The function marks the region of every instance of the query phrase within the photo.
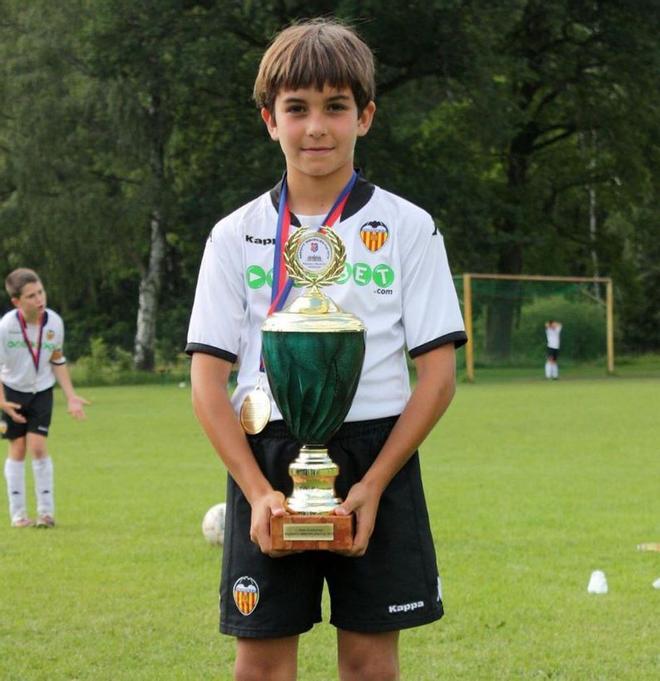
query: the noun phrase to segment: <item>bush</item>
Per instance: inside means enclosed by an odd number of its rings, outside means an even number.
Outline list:
[[[121,348],[109,349],[104,339],[96,336],[89,341],[89,354],[81,357],[70,368],[74,384],[78,386],[103,385],[118,385],[180,382],[189,380],[189,360],[185,354],[180,353],[172,363],[160,362],[154,372],[137,371],[133,367],[132,354]]]
[[[539,360],[544,357],[546,347],[545,324],[550,318],[561,322],[563,326],[561,334],[561,356],[563,360],[569,359],[577,361],[594,360],[604,356],[606,352],[606,330],[604,306],[585,300],[571,300],[564,297],[555,296],[548,298],[538,299],[522,308],[519,322],[512,333],[512,356],[521,361]]]

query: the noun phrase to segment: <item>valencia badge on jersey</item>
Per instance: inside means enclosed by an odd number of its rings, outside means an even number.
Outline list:
[[[360,231],[361,240],[371,252],[376,252],[385,244],[389,236],[389,231],[386,225],[380,221],[374,220],[363,224]]]

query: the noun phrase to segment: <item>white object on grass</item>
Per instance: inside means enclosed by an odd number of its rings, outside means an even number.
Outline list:
[[[225,523],[226,507],[226,503],[222,502],[213,506],[206,512],[202,522],[202,532],[207,542],[212,545],[219,546],[223,544],[224,538]]]
[[[606,594],[608,591],[608,586],[606,577],[604,572],[600,570],[596,570],[592,572],[587,589],[588,593],[599,594]]]

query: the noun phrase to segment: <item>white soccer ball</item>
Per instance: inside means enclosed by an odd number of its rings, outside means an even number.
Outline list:
[[[226,503],[222,502],[213,506],[206,512],[202,522],[202,532],[207,542],[212,545],[219,546],[223,544],[224,538],[225,523],[226,507]]]

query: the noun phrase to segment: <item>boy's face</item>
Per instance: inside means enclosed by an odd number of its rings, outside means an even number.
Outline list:
[[[286,159],[289,177],[297,173],[307,176],[322,177],[345,172],[349,175],[353,168],[354,149],[357,137],[366,135],[372,122],[376,105],[371,101],[358,116],[357,106],[351,89],[347,87],[338,89],[326,85],[322,91],[312,88],[293,90],[281,89],[276,98],[273,113],[263,108],[261,113],[271,138],[279,142]]]
[[[24,285],[21,291],[20,296],[16,298],[12,298],[12,302],[22,313],[26,320],[33,321],[37,320],[46,307],[46,293],[41,282],[32,282]]]

